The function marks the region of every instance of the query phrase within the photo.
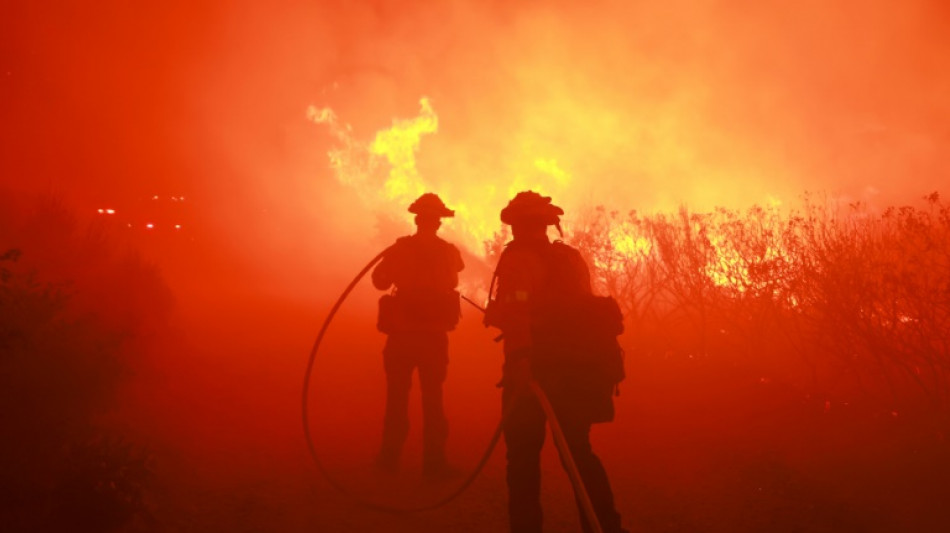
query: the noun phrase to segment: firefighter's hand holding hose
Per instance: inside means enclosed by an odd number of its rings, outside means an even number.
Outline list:
[[[500,385],[513,392],[519,397],[532,396],[536,399],[546,416],[553,438],[584,514],[593,533],[604,533],[579,471],[571,454],[569,445],[563,433],[554,410],[546,394],[540,385],[534,380],[531,369],[531,355],[535,348],[531,343],[527,327],[516,328],[505,335],[507,342],[519,346],[508,355],[504,368],[503,377]],[[484,324],[488,327],[494,326],[503,329],[512,322],[513,316],[500,313],[491,314],[491,310],[506,309],[495,302],[490,302],[485,313]]]

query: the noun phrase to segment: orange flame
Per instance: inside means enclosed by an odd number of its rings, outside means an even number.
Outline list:
[[[338,181],[356,190],[367,208],[373,211],[408,217],[405,208],[423,192],[436,192],[457,214],[445,227],[446,236],[478,256],[485,256],[487,243],[501,228],[499,213],[508,200],[521,191],[530,189],[555,197],[556,203],[570,202],[578,193],[572,173],[550,154],[533,153],[532,143],[526,143],[522,160],[505,165],[506,170],[490,177],[478,176],[468,169],[460,169],[458,175],[426,175],[418,164],[424,138],[434,138],[439,130],[439,118],[430,100],[424,97],[419,100],[419,113],[415,117],[394,119],[391,126],[377,131],[371,140],[360,140],[354,135],[352,127],[339,119],[335,111],[328,107],[309,107],[306,114],[310,120],[329,129],[336,143],[328,152],[330,167]],[[708,235],[709,243],[714,253],[705,268],[705,273],[714,284],[742,291],[753,283],[747,265],[741,264],[741,256],[724,235]],[[593,266],[598,269],[623,270],[625,262],[638,261],[652,254],[655,244],[643,230],[624,222],[612,228],[609,238],[612,248],[610,260]],[[767,260],[781,255],[781,251],[769,250]],[[569,211],[565,218],[569,224],[573,213]],[[769,199],[774,208],[779,202]],[[452,169],[462,167],[453,162]],[[567,194],[574,185],[574,194]]]
[[[573,179],[569,172],[552,157],[535,157],[529,171],[509,176],[499,176],[488,181],[476,179],[454,180],[449,175],[437,180],[419,173],[417,158],[423,137],[437,134],[439,121],[429,99],[422,97],[419,115],[413,118],[394,120],[391,127],[378,131],[371,142],[362,141],[354,137],[350,124],[341,123],[333,109],[311,106],[307,112],[308,119],[318,124],[326,125],[337,144],[328,153],[331,169],[339,181],[355,189],[369,209],[393,214],[404,213],[407,205],[424,192],[436,192],[456,213],[456,218],[445,227],[448,234],[475,255],[484,256],[486,243],[500,229],[499,212],[511,197],[523,190],[532,189],[546,194],[562,190]]]

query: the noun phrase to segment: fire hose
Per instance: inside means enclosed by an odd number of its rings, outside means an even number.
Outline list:
[[[381,260],[392,247],[382,251],[367,264],[348,285],[332,307],[319,332],[310,353],[304,378],[302,393],[302,418],[304,433],[309,453],[318,470],[332,487],[361,505],[370,509],[393,513],[412,513],[435,509],[449,503],[465,491],[477,477],[488,461],[502,433],[503,424],[506,416],[503,416],[494,433],[486,450],[475,469],[462,483],[458,488],[445,497],[433,503],[414,507],[398,507],[370,501],[352,493],[327,470],[317,453],[310,427],[308,401],[311,377],[316,357],[324,336],[338,310],[353,289],[372,267]]]
[[[433,503],[412,507],[397,507],[370,501],[353,494],[341,483],[333,477],[323,464],[316,450],[310,427],[308,401],[311,379],[316,357],[325,334],[340,307],[355,287],[368,271],[380,261],[392,247],[388,247],[368,262],[344,290],[331,309],[322,325],[309,355],[302,388],[302,420],[304,433],[309,453],[318,470],[332,487],[364,507],[380,511],[395,513],[410,513],[432,510],[447,504],[464,492],[477,477],[487,463],[502,434],[504,424],[510,413],[510,409],[503,414],[491,438],[488,446],[472,473],[453,492]],[[553,437],[576,495],[594,533],[602,533],[602,529],[594,511],[591,501],[572,456],[553,409],[545,393],[535,381],[531,379],[530,388],[537,398],[548,420]],[[486,311],[474,302],[463,296],[465,300],[481,311]]]

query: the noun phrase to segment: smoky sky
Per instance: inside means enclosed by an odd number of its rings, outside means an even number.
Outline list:
[[[335,139],[305,116],[308,105],[331,107],[360,140],[419,112],[419,98],[428,96],[439,119],[439,133],[424,137],[417,155],[419,172],[430,186],[464,195],[494,187],[491,202],[501,202],[510,187],[546,185],[534,162],[552,159],[571,179],[546,191],[569,210],[599,203],[622,209],[670,209],[679,205],[740,207],[768,201],[791,203],[804,191],[823,191],[880,204],[910,202],[947,182],[950,115],[950,9],[941,1],[873,2],[631,2],[618,0],[582,2],[195,2],[17,2],[3,8],[0,65],[0,171],[5,188],[52,192],[76,200],[83,209],[104,205],[135,206],[139,198],[157,195],[187,195],[210,244],[239,251],[251,261],[325,263],[326,255],[368,257],[391,235],[379,229],[386,217],[406,216],[401,205],[382,216],[361,203],[358,192],[336,180],[326,159]]]

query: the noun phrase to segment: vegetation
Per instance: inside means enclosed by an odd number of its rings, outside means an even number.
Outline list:
[[[941,530],[950,520],[943,510],[946,495],[950,344],[950,208],[934,193],[918,205],[875,212],[861,203],[837,208],[822,198],[808,197],[800,210],[785,212],[775,207],[650,214],[594,209],[576,219],[566,240],[588,257],[597,291],[615,295],[625,312],[628,379],[619,402],[628,402],[611,429],[624,437],[597,444],[614,462],[610,473],[635,529],[649,531],[716,530],[743,531],[842,531]],[[15,531],[97,531],[189,529],[268,523],[282,511],[286,522],[324,519],[329,507],[311,508],[310,493],[293,484],[279,489],[250,486],[231,491],[237,481],[193,479],[190,472],[164,468],[166,479],[156,481],[148,448],[104,421],[152,341],[166,332],[173,307],[171,294],[156,269],[103,227],[80,219],[53,198],[15,205],[0,194],[0,402],[0,420],[8,436],[0,445],[0,523]],[[298,465],[292,462],[264,473],[261,487],[284,486]],[[508,237],[499,232],[488,251],[497,253]],[[282,497],[297,498],[299,518]],[[153,498],[164,480],[171,494]],[[348,507],[331,511],[352,522]]]
[[[639,529],[658,531],[705,530],[756,531],[936,531],[945,529],[950,517],[943,511],[950,460],[946,445],[950,424],[950,209],[934,192],[916,206],[894,207],[877,212],[862,204],[838,206],[824,198],[806,197],[800,209],[788,212],[771,207],[648,215],[595,209],[583,215],[567,240],[586,254],[598,292],[614,294],[626,313],[627,385],[628,416],[639,415],[636,434],[666,442],[671,460],[652,454],[657,473],[639,495],[652,501],[637,518]],[[689,486],[666,481],[685,462],[701,472]]]
[[[802,210],[783,215],[778,208],[753,207],[745,211],[718,209],[709,213],[694,213],[684,208],[675,215],[608,212],[599,208],[587,214],[569,240],[584,252],[593,268],[597,289],[617,296],[627,316],[631,353],[642,356],[715,358],[758,368],[767,379],[784,379],[814,394],[837,401],[852,401],[859,397],[889,410],[912,405],[944,410],[950,401],[950,341],[945,333],[950,331],[950,208],[933,192],[921,207],[890,208],[877,215],[860,203],[840,209],[807,197]]]
[[[144,339],[160,330],[171,309],[171,295],[154,269],[95,225],[83,224],[59,202],[45,197],[27,206],[6,204],[0,213],[0,302],[0,403],[5,406],[0,417],[6,437],[0,444],[0,521],[13,530],[114,531],[137,519],[147,521],[144,495],[150,475],[145,448],[127,443],[118,431],[101,423],[102,415],[112,409],[121,380],[133,370]]]

